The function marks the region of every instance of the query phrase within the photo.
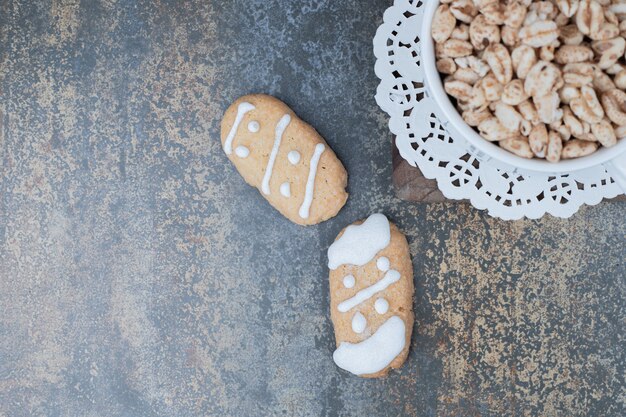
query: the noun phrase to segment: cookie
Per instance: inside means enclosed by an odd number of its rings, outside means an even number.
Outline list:
[[[347,172],[333,151],[313,127],[303,121],[285,104],[276,98],[266,95],[247,95],[236,100],[227,110],[222,120],[221,131],[222,148],[247,183],[257,188],[268,202],[288,219],[298,224],[307,225],[317,224],[336,215],[346,202],[348,195],[345,189],[347,185]]]
[[[330,271],[330,306],[337,347],[333,355],[334,362],[341,368],[362,377],[374,378],[386,375],[390,368],[399,368],[405,361],[408,354],[413,324],[412,298],[414,292],[412,263],[406,238],[383,214],[373,214],[368,219],[354,223],[343,230],[328,250],[328,264]]]

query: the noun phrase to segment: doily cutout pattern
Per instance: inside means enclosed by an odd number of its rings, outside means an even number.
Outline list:
[[[533,172],[527,172],[487,157],[468,143],[444,118],[435,101],[430,98],[421,67],[420,41],[419,35],[423,13],[422,2],[417,0],[395,0],[394,5],[385,11],[383,23],[378,29],[373,42],[376,59],[375,72],[381,81],[377,89],[376,102],[390,117],[389,128],[396,137],[396,144],[402,157],[410,164],[419,168],[427,179],[436,179],[439,188],[448,199],[467,199],[476,208],[486,210],[492,216],[510,220],[526,217],[536,219],[548,213],[557,217],[567,218],[576,213],[583,204],[592,205],[600,203],[603,198],[614,198],[623,192],[603,166],[556,176]]]

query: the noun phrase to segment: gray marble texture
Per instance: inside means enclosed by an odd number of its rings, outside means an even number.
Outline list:
[[[550,218],[503,222],[463,204],[413,204],[396,199],[391,188],[391,143],[386,116],[373,99],[377,84],[371,41],[390,1],[272,0],[230,1],[202,0],[0,0],[0,416],[588,416],[626,416],[625,359],[626,291],[626,202],[609,202],[583,209],[569,220]],[[415,325],[411,353],[404,367],[381,380],[362,380],[334,367],[325,250],[343,226],[378,210],[387,214],[408,235],[415,271]],[[260,91],[280,97],[325,137],[349,170],[349,202],[336,218],[314,227],[300,228],[280,216],[240,178],[219,147],[220,115],[237,96]]]

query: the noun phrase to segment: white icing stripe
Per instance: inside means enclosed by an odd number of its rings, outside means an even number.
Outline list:
[[[363,314],[359,312],[357,312],[353,317],[351,324],[352,329],[355,333],[359,334],[363,332],[367,326],[367,321]]]
[[[380,326],[372,336],[362,342],[354,344],[347,342],[342,342],[333,355],[333,360],[339,367],[356,375],[364,375],[376,373],[386,368],[403,350],[406,344],[405,327],[404,321],[399,316],[392,316]]]
[[[289,161],[292,165],[296,165],[299,162],[300,158],[300,153],[297,151],[293,150],[289,152],[287,156]]]
[[[375,302],[374,307],[378,314],[384,314],[388,311],[389,307],[389,305],[388,301],[384,298],[378,298]]]
[[[252,110],[256,107],[250,103],[246,102],[243,102],[239,104],[236,117],[232,127],[224,143],[224,147],[223,148],[226,154],[230,155],[232,152],[232,143],[234,139],[239,126],[245,114]]]
[[[388,258],[384,257],[381,257],[377,259],[377,268],[382,271],[384,272],[388,270],[390,267],[390,262]]]
[[[390,241],[390,229],[389,222],[384,215],[379,213],[372,215],[361,224],[348,226],[342,236],[331,245],[328,250],[328,256],[329,260],[328,267],[333,270],[344,264],[349,264],[359,266],[367,264],[377,253],[388,245]]]
[[[283,134],[290,122],[291,118],[288,114],[285,114],[280,120],[276,126],[275,131],[275,138],[264,176],[262,182],[262,192],[267,195],[271,194],[270,187],[270,181],[272,174],[273,168],[276,158],[281,142]]]
[[[355,284],[356,281],[354,276],[352,275],[348,275],[343,278],[343,284],[345,288],[353,288]]]
[[[288,198],[291,196],[290,187],[290,183],[286,182],[280,185],[280,192],[284,197]]]
[[[260,125],[258,121],[250,121],[248,124],[248,130],[253,133],[255,133],[259,131],[260,127]]]
[[[299,210],[300,217],[305,219],[309,217],[309,213],[310,207],[312,203],[314,190],[314,186],[318,164],[322,154],[325,150],[325,145],[320,143],[316,145],[314,153],[310,161],[310,166],[309,173],[306,185],[305,197]]]
[[[340,303],[337,308],[340,312],[344,313],[356,306],[367,300],[377,293],[382,291],[400,279],[401,275],[397,270],[389,270],[381,280],[374,284],[357,292],[354,296]]]
[[[250,152],[248,148],[244,146],[237,146],[235,149],[235,153],[238,157],[243,158],[245,158],[249,156]]]

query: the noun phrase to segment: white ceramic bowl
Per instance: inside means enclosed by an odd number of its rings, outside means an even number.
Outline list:
[[[442,110],[445,116],[455,130],[460,134],[474,147],[488,157],[527,171],[560,174],[582,170],[603,164],[626,192],[626,138],[619,140],[617,144],[610,148],[602,148],[590,155],[584,157],[552,163],[541,159],[528,159],[517,156],[484,139],[471,127],[465,123],[460,114],[454,106],[444,89],[440,74],[437,70],[434,49],[434,43],[431,36],[431,27],[434,14],[440,2],[436,0],[428,0],[425,6],[423,23],[420,34],[421,46],[421,64],[424,70],[426,87],[432,98]]]

